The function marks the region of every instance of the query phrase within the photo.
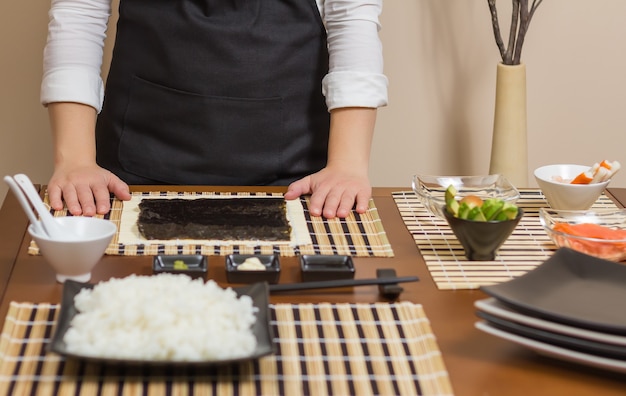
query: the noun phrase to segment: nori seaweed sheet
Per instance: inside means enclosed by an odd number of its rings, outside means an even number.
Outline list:
[[[212,199],[208,198],[188,199],[172,198],[174,199],[143,199],[139,204],[140,211],[137,222],[139,231],[145,239],[154,240],[190,239],[205,240],[235,240],[289,241],[291,229],[286,216],[286,205],[284,200],[273,198],[224,198]]]

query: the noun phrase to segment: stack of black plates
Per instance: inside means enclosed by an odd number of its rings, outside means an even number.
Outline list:
[[[566,248],[561,248],[553,256],[533,270],[506,283],[481,287],[491,297],[476,302],[477,314],[482,320],[475,324],[479,330],[516,343],[548,356],[605,369],[626,373],[626,264],[603,260]]]

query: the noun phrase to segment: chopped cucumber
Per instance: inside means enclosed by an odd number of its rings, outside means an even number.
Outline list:
[[[459,202],[456,198],[457,191],[453,184],[446,189],[445,196],[446,208],[449,213],[458,218],[476,221],[501,221],[510,220],[516,218],[518,214],[518,207],[515,205],[496,198],[488,198],[482,201],[482,205],[470,204],[466,202]]]

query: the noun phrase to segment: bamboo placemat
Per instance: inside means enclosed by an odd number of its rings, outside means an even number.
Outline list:
[[[198,244],[177,246],[157,244],[133,245],[126,245],[119,243],[118,235],[115,235],[105,254],[131,256],[165,254],[190,254],[213,255],[244,254],[278,254],[282,256],[290,256],[309,254],[347,255],[358,257],[393,257],[394,253],[388,239],[374,202],[370,200],[368,210],[363,214],[359,214],[354,211],[344,219],[337,218],[331,219],[309,215],[309,197],[301,197],[306,222],[313,243],[309,245],[288,246],[284,244],[255,246],[231,244],[227,245]],[[215,196],[248,196],[252,195],[277,196],[283,196],[279,193],[230,193],[208,192],[197,193],[181,192],[144,192],[132,194],[139,195],[182,196],[195,195],[204,198]],[[123,202],[113,197],[111,211],[103,216],[98,216],[115,222],[119,229],[123,206]],[[29,247],[29,254],[39,254],[38,248],[32,240]],[[52,212],[54,216],[68,216],[67,209]],[[43,198],[47,204],[47,194]]]
[[[542,227],[539,221],[538,213],[540,207],[549,207],[540,190],[520,190],[521,197],[516,204],[524,210],[524,215],[515,230],[499,250],[494,261],[470,261],[465,257],[463,248],[455,236],[445,220],[434,216],[420,203],[417,195],[410,191],[396,192],[392,194],[405,224],[415,241],[438,288],[443,290],[458,289],[476,289],[481,286],[504,282],[519,276],[533,269],[551,256],[557,248]],[[593,206],[593,208],[617,208],[613,201],[603,194]]]
[[[210,395],[394,395],[453,395],[451,384],[428,320],[421,305],[404,302],[392,304],[279,304],[270,306],[277,353],[255,361],[222,367],[180,366],[175,367],[117,366],[65,358],[46,351],[59,309],[58,305],[11,302],[0,340],[0,394],[23,395],[179,395],[183,394]]]

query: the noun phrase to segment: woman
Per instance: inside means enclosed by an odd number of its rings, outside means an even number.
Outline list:
[[[104,38],[110,11],[110,0],[53,0],[50,12],[49,36],[45,51],[41,102],[48,106],[55,147],[55,170],[47,188],[52,208],[61,209],[63,198],[71,214],[105,213],[110,209],[109,192],[124,200],[129,199],[128,184],[251,185],[289,185],[285,198],[292,199],[311,193],[311,215],[346,217],[354,206],[359,213],[366,211],[371,192],[368,176],[368,162],[377,109],[387,103],[387,81],[382,72],[382,52],[377,30],[383,0],[190,0],[121,0],[116,40],[105,91],[100,76]]]

